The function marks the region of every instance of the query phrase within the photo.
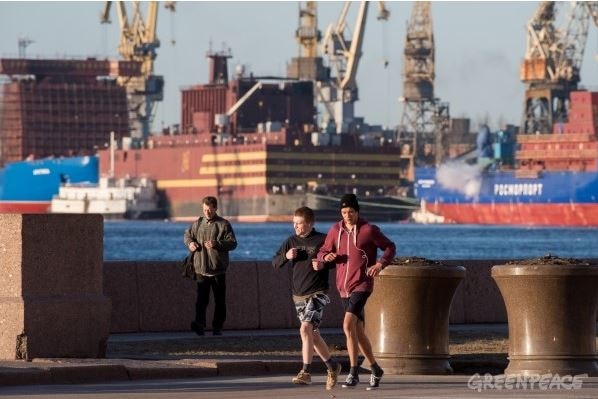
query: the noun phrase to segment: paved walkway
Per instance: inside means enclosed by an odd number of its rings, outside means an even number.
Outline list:
[[[29,362],[23,361],[0,361],[0,386],[9,386],[39,384],[65,384],[94,383],[159,379],[211,378],[220,377],[293,375],[297,371],[300,360],[297,355],[285,355],[283,350],[281,355],[254,356],[250,355],[236,356],[232,353],[196,356],[168,358],[136,353],[122,353],[116,358],[109,352],[106,359],[35,359]],[[190,339],[205,343],[215,342],[222,337],[214,337],[208,332],[204,337],[197,337],[193,332],[179,332],[165,333],[148,333],[114,334],[110,336],[109,343],[132,344],[164,345]],[[224,331],[224,337],[235,338],[261,337],[277,343],[276,337],[297,337],[297,346],[299,342],[298,331],[294,330],[268,330]],[[472,331],[483,335],[499,334],[503,336],[507,334],[507,325],[484,324],[482,325],[451,325],[451,332],[465,332]],[[475,357],[455,357],[451,363],[456,370],[454,362],[461,362],[460,378],[469,377],[481,369]],[[342,334],[341,329],[322,329],[322,335]],[[314,372],[320,372],[319,367],[324,368],[320,362],[314,362]],[[498,364],[493,366],[499,375],[505,364]],[[346,358],[340,359],[346,370],[348,366]],[[444,375],[435,378],[446,378]],[[131,345],[133,349],[139,346]],[[237,347],[243,348],[242,344]]]

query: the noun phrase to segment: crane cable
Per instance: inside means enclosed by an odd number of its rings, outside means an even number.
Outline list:
[[[390,127],[391,101],[391,78],[390,69],[388,68],[389,64],[388,36],[387,21],[382,21],[381,25],[381,29],[382,59],[382,64],[385,71],[386,78],[385,79],[386,93],[386,97],[385,101],[386,105],[385,116],[386,127]]]

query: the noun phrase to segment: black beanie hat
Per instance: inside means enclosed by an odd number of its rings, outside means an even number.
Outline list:
[[[342,196],[340,203],[340,209],[347,207],[350,207],[357,211],[359,211],[359,206],[357,198],[355,194],[346,194]]]

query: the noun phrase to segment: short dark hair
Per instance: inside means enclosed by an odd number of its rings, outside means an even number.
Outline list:
[[[203,204],[216,208],[218,207],[218,203],[216,198],[212,196],[207,196],[202,199],[202,204]]]
[[[303,217],[305,221],[309,224],[313,224],[315,220],[315,216],[313,210],[310,208],[305,206],[299,208],[295,210],[294,216]]]

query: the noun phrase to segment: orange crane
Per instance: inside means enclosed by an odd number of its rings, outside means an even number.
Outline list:
[[[158,2],[154,1],[147,2],[147,19],[144,20],[139,1],[133,1],[133,15],[130,22],[128,18],[124,2],[119,0],[116,4],[120,28],[120,38],[118,50],[123,59],[129,61],[137,61],[141,63],[141,76],[130,78],[119,77],[117,82],[126,88],[129,100],[129,117],[131,129],[131,136],[135,138],[146,138],[150,135],[150,131],[157,102],[162,101],[164,81],[162,76],[154,74],[154,61],[157,56],[156,49],[161,45],[156,33],[157,29]],[[107,0],[100,17],[101,23],[110,23],[110,10],[112,2]],[[175,11],[175,2],[169,1],[163,6],[171,11]]]
[[[570,92],[577,90],[580,79],[580,72],[587,39],[588,31],[591,18],[598,27],[598,2],[572,2],[567,25],[565,29],[559,29],[555,27],[556,14],[559,3],[550,1],[541,1],[527,28],[527,45],[525,58],[521,66],[520,75],[521,80],[527,85],[521,130],[524,134],[552,132],[554,123],[565,122],[568,118],[568,101]]]

